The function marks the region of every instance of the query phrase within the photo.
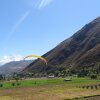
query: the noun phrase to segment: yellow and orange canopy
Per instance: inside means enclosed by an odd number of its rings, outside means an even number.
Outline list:
[[[34,57],[40,59],[45,62],[46,66],[47,64],[47,60],[44,58],[40,56],[34,55],[36,54],[32,54],[27,56],[23,59],[30,58]]]

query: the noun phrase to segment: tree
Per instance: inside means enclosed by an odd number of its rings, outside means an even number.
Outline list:
[[[15,77],[16,82],[20,81],[19,80],[19,77]]]
[[[2,74],[0,76],[0,80],[3,80],[4,78]]]

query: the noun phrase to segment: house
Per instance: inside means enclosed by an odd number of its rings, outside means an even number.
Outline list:
[[[49,75],[48,78],[55,78],[55,76],[53,75]]]

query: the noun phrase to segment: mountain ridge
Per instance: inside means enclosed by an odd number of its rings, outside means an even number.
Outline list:
[[[52,69],[53,70],[59,70],[60,67],[67,69],[73,69],[77,68],[77,70],[78,70],[84,67],[84,68],[88,68],[93,67],[97,68],[96,66],[98,65],[100,68],[100,16],[98,17],[88,24],[87,24],[81,29],[69,38],[65,40],[58,45],[50,51],[43,55],[43,57],[47,59],[48,63],[48,66],[45,66],[40,60],[36,60],[36,61],[32,63],[23,70],[23,72],[31,72],[31,71],[35,72],[35,71],[39,72],[43,71],[44,66],[47,72]],[[94,55],[91,55],[92,54]]]
[[[21,71],[31,63],[33,61],[25,61],[21,60],[23,61],[12,61],[3,65],[0,66],[0,74],[6,74],[4,75],[8,74],[19,73]]]

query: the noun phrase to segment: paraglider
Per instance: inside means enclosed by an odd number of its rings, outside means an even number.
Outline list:
[[[30,58],[34,57],[39,59],[43,61],[44,61],[44,62],[47,66],[47,60],[44,58],[43,57],[32,54],[33,55],[29,55],[24,58],[24,59],[29,58]]]

